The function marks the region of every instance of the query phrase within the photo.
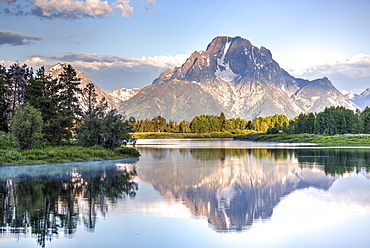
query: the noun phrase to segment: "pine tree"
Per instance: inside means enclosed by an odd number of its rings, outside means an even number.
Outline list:
[[[6,68],[0,65],[0,131],[3,131],[7,132],[8,130],[8,128],[6,124],[6,110],[7,108],[5,100],[6,87],[5,86]]]
[[[5,77],[3,77],[5,88],[4,96],[5,108],[3,115],[5,119],[5,125],[8,126],[17,106],[23,104],[25,100],[26,89],[26,85],[32,74],[32,70],[25,65],[25,64],[21,67],[19,63],[14,63],[16,64],[11,65],[7,72],[5,73]]]
[[[26,91],[26,101],[32,106],[40,110],[44,124],[43,129],[44,138],[51,143],[59,143],[62,139],[64,137],[65,131],[64,127],[60,125],[61,119],[62,116],[59,115],[60,111],[59,107],[61,99],[61,95],[59,93],[63,85],[59,83],[57,79],[52,79],[51,75],[46,75],[44,67],[41,67],[36,73],[35,77],[31,79],[29,84],[27,84]]]
[[[63,68],[63,72],[59,76],[59,81],[61,89],[59,92],[60,101],[59,104],[59,118],[61,129],[62,127],[64,131],[63,138],[68,139],[72,138],[72,133],[74,132],[75,126],[78,120],[78,117],[81,116],[82,112],[78,101],[77,94],[81,92],[81,89],[79,88],[80,82],[80,78],[77,78],[76,71],[71,65],[68,65]]]

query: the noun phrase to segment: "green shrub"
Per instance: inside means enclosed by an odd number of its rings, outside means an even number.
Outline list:
[[[136,149],[128,147],[119,147],[115,149],[114,152],[119,155],[125,155],[137,157],[141,155],[140,154]]]
[[[0,132],[0,149],[9,149],[16,148],[17,146],[17,140],[15,136],[11,133]]]
[[[17,163],[22,161],[26,159],[17,149],[8,149],[6,150],[0,150],[0,164],[2,165],[6,163]]]

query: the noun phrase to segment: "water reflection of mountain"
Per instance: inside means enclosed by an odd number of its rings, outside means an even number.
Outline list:
[[[135,168],[128,169],[124,167],[117,167],[113,161],[104,162],[96,162],[68,164],[60,166],[38,166],[31,168],[23,166],[15,167],[5,167],[0,169],[1,176],[0,183],[0,232],[4,235],[15,233],[26,235],[30,233],[36,238],[39,245],[45,247],[46,241],[50,241],[61,234],[69,236],[74,234],[79,222],[83,222],[86,229],[90,231],[94,231],[98,211],[104,216],[108,211],[108,203],[115,202],[120,198],[130,196],[135,196],[137,189],[137,184],[133,180],[137,174]],[[3,177],[13,170],[18,172],[11,176]],[[40,170],[49,172],[41,175]]]
[[[245,229],[252,224],[254,220],[269,218],[272,214],[274,206],[278,204],[281,198],[295,190],[310,187],[314,187],[325,190],[329,189],[338,176],[337,172],[353,171],[354,166],[362,165],[369,162],[367,152],[351,154],[348,150],[344,154],[339,150],[304,150],[270,149],[157,149],[154,156],[150,159],[151,149],[142,149],[142,154],[147,152],[146,161],[140,161],[141,165],[148,164],[140,169],[139,174],[140,178],[152,184],[165,197],[181,200],[196,216],[207,216],[209,221],[216,230],[221,231]],[[363,159],[358,160],[360,164],[354,164],[354,159],[362,153]],[[353,164],[347,164],[350,160]]]

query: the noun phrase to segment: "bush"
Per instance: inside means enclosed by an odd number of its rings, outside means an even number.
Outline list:
[[[0,132],[0,149],[9,149],[16,148],[17,146],[17,140],[13,134],[11,133]]]
[[[19,148],[26,150],[29,150],[36,146],[40,141],[42,137],[42,129],[43,123],[40,111],[29,105],[25,104],[17,107],[15,113],[11,122],[11,131],[17,139]]]
[[[7,150],[0,150],[0,165],[2,165],[5,163],[15,163],[20,162],[26,159],[25,158],[17,149],[9,149]]]
[[[128,147],[119,147],[114,150],[115,153],[121,155],[125,155],[137,157],[141,155],[140,154],[136,149]]]

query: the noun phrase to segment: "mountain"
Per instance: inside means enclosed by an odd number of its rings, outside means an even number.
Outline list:
[[[121,103],[119,110],[129,116],[133,116],[139,119],[151,118],[156,115],[160,115],[168,119],[178,120],[191,120],[195,115],[210,114],[218,115],[223,111],[228,118],[235,117],[240,117],[248,119],[252,119],[258,116],[267,116],[277,114],[284,114],[291,118],[303,112],[321,112],[328,106],[342,106],[355,110],[357,106],[337,90],[327,78],[318,79],[311,81],[295,78],[287,73],[272,57],[271,51],[264,47],[258,48],[252,45],[249,40],[238,37],[233,38],[224,36],[220,36],[213,39],[205,51],[195,51],[181,67],[177,67],[172,70],[168,69],[161,74],[152,84],[144,88],[133,97]]]
[[[96,85],[87,77],[86,73],[76,68],[75,69],[77,78],[80,78],[80,89],[86,88],[87,84],[92,83],[98,96],[97,97],[98,102],[104,97],[107,102],[109,107],[116,109],[120,106],[122,102],[128,100],[133,96],[140,90],[139,88],[131,89],[120,88],[110,91],[106,91],[100,88]],[[63,68],[67,65],[63,63],[58,63],[45,71],[46,74],[50,74],[53,78],[57,78],[59,74],[63,73]],[[81,100],[80,103],[82,109],[86,109],[83,102]],[[78,95],[79,99],[81,99],[81,95]]]
[[[361,109],[365,109],[366,107],[370,107],[370,88],[365,89],[362,93],[358,94],[353,94],[352,98],[350,98],[354,103],[358,105]],[[350,97],[350,95],[345,95],[348,97]]]

